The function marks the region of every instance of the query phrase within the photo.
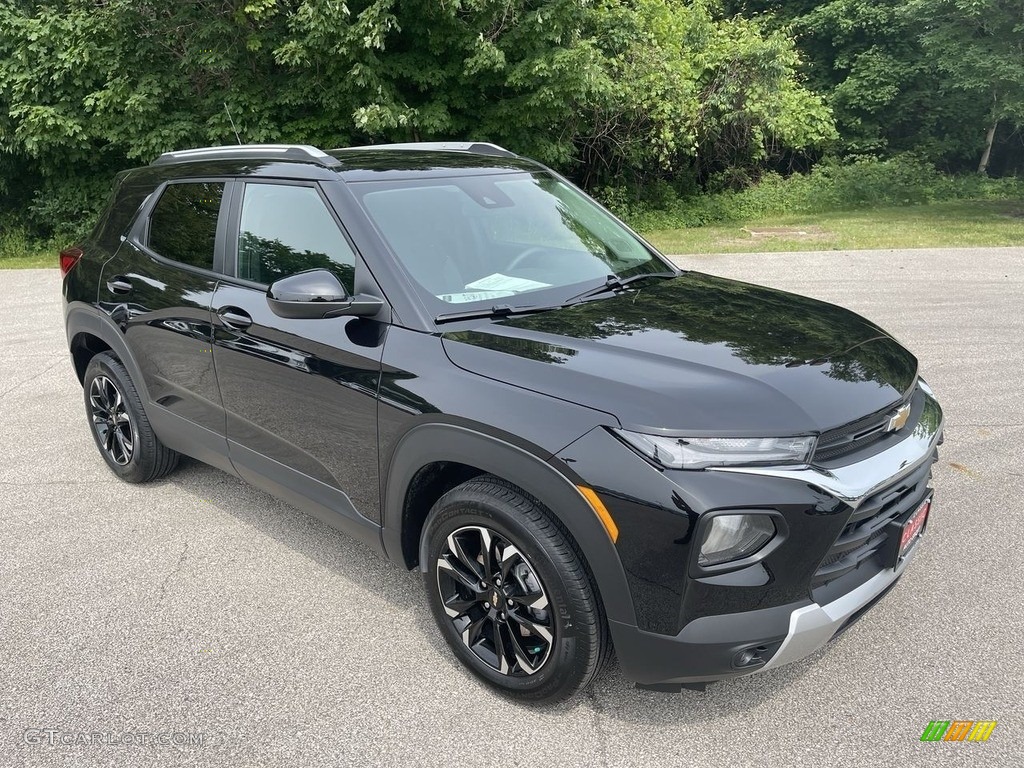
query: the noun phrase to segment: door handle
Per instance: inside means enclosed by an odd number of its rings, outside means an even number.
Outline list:
[[[242,309],[234,306],[225,306],[217,309],[217,314],[226,327],[238,330],[244,329],[250,326],[253,322],[252,317]]]
[[[105,283],[110,292],[116,294],[129,294],[133,289],[133,284],[125,277],[118,274]]]

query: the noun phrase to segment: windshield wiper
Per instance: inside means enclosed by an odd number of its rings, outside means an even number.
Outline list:
[[[595,288],[590,289],[568,299],[562,306],[574,304],[607,292],[617,292],[623,290],[631,283],[648,278],[675,278],[681,273],[671,272],[652,272],[640,274],[624,279],[613,274],[608,276],[603,284]]]
[[[615,275],[609,275],[602,285],[572,297],[561,304],[528,306],[495,305],[491,307],[439,314],[433,319],[436,324],[472,319],[495,318],[544,312],[568,307],[602,293],[620,291],[633,282],[648,278],[674,278],[681,273],[663,272],[653,272],[622,279]]]
[[[542,312],[563,308],[564,304],[552,305],[523,306],[515,307],[508,305],[496,305],[489,308],[484,308],[439,314],[434,319],[435,324],[440,324],[462,320],[485,318],[494,318]]]

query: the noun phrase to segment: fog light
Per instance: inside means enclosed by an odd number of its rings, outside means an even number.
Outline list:
[[[722,514],[711,518],[710,524],[705,526],[705,532],[697,563],[702,567],[713,566],[744,558],[754,554],[769,542],[776,535],[776,528],[771,516],[760,514]]]
[[[733,663],[733,668],[740,668],[758,666],[765,664],[767,655],[770,649],[769,645],[761,645],[750,648],[741,651],[734,656]]]
[[[756,659],[756,655],[755,651],[749,649],[738,653],[734,661],[734,666],[741,667],[748,666]]]

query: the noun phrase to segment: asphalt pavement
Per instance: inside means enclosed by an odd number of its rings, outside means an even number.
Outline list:
[[[417,766],[672,765],[723,768],[738,766],[1016,766],[1024,763],[1024,509],[1024,248],[734,255],[679,258],[686,267],[804,293],[847,306],[885,327],[919,356],[923,372],[947,411],[946,441],[935,469],[936,504],[922,548],[897,587],[839,640],[800,663],[694,692],[667,694],[637,691],[612,664],[587,695],[573,703],[537,709],[511,703],[480,685],[457,665],[432,624],[419,578],[377,558],[366,548],[231,476],[189,460],[165,481],[143,486],[124,485],[106,469],[88,434],[81,394],[66,352],[56,269],[0,272],[0,766]],[[998,720],[986,743],[920,743],[919,736],[931,720]]]

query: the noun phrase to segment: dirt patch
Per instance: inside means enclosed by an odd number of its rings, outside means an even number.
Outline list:
[[[949,462],[949,466],[953,469],[966,475],[973,478],[979,477],[979,473],[972,469],[962,464],[954,462]]]
[[[744,227],[736,233],[736,237],[718,237],[715,243],[722,247],[749,247],[752,242],[765,242],[777,240],[786,241],[795,241],[813,243],[827,243],[836,239],[836,235],[817,226],[793,227]]]
[[[789,239],[819,239],[830,236],[830,233],[826,232],[819,227],[813,226],[805,227],[744,227],[743,231],[749,234],[752,239],[784,238]]]

